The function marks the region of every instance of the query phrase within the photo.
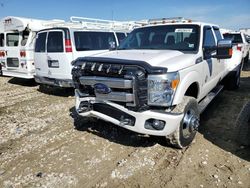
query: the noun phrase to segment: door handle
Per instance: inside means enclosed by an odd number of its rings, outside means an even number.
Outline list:
[[[56,60],[50,60],[52,59],[48,60],[48,63],[58,63],[60,61]]]
[[[52,59],[48,60],[48,66],[52,68],[59,68],[59,61],[57,60],[50,60]]]

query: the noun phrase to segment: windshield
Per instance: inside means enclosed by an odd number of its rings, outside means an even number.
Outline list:
[[[191,51],[195,51],[198,49],[199,39],[199,25],[185,25],[168,25],[156,26],[140,28],[136,29],[130,33],[126,39],[120,44],[118,50],[131,49],[151,49],[168,50]]]
[[[109,43],[112,42],[116,42],[115,37],[113,32],[95,32],[89,31],[91,32],[80,31],[76,31],[78,32],[74,32],[74,36],[76,49],[78,51],[98,50],[105,50],[109,49]]]

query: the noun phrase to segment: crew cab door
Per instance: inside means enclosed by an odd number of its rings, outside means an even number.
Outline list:
[[[216,46],[217,46],[213,30],[212,31],[212,27],[208,26],[204,26],[203,31],[203,62],[203,71],[204,75],[203,79],[203,88],[204,94],[208,93],[210,91],[215,87],[219,80],[221,76],[220,70],[221,71],[222,70],[221,67],[220,61],[216,58],[211,57],[214,55],[216,55]]]

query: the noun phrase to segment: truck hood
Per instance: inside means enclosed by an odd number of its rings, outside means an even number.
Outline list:
[[[153,66],[159,67],[163,67],[167,68],[169,72],[171,72],[183,69],[194,64],[197,57],[195,54],[185,54],[182,52],[174,50],[117,50],[115,51],[109,51],[109,52],[96,55],[93,57],[100,58],[104,58],[121,59],[128,60],[143,61]]]

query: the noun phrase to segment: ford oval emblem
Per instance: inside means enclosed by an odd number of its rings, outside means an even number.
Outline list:
[[[103,94],[107,94],[111,92],[111,90],[107,85],[100,83],[98,83],[94,85],[95,94],[96,93]]]

